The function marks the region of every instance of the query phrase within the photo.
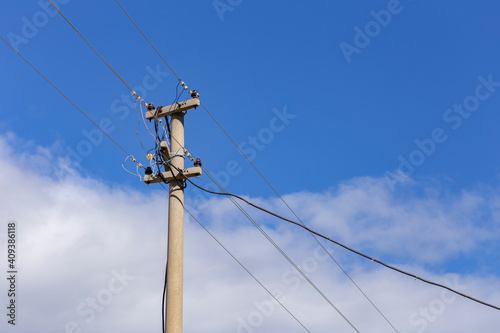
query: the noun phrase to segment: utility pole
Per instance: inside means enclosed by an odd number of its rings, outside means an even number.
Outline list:
[[[191,95],[193,99],[163,107],[159,110],[151,110],[146,113],[146,118],[150,119],[171,116],[171,148],[166,141],[161,141],[161,150],[166,160],[171,160],[171,169],[166,166],[162,175],[157,174],[145,175],[144,180],[146,184],[168,181],[169,185],[168,239],[167,258],[167,288],[165,321],[165,333],[182,333],[183,321],[183,252],[184,192],[183,183],[185,178],[201,175],[201,166],[196,166],[192,168],[184,169],[184,112],[189,109],[194,108],[200,105],[197,92],[193,91]]]

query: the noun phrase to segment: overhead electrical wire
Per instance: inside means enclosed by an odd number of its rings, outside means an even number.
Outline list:
[[[80,32],[51,0],[48,0],[49,2],[64,19],[86,43],[96,54],[107,66],[120,80],[128,89],[136,99],[143,103],[143,105],[147,106],[148,105],[144,101],[126,82],[113,68],[101,55],[90,43]]]
[[[42,73],[26,58],[19,52],[6,40],[1,36],[0,37],[13,51],[14,51],[33,69],[44,79],[57,91],[71,104],[81,113],[96,127],[107,137],[118,147],[126,154],[130,157],[133,162],[136,162],[135,158],[126,150],[119,144],[91,118],[80,108],[65,94]]]
[[[294,221],[281,216],[275,213],[257,205],[235,194],[224,192],[215,192],[204,188],[198,185],[186,177],[186,180],[191,184],[201,190],[212,194],[224,196],[230,196],[238,199],[259,210],[304,229],[311,233],[312,233],[347,250],[381,265],[394,271],[411,277],[422,282],[442,288],[468,299],[491,308],[498,310],[500,310],[500,307],[485,302],[463,293],[444,285],[427,280],[416,275],[397,268],[349,247],[324,235]],[[182,173],[182,170],[176,169],[181,173]]]
[[[136,23],[120,3],[119,1],[115,0],[115,1],[125,14],[130,20],[146,40],[149,44],[168,67],[177,78],[180,82],[181,80],[180,78],[173,69],[163,57],[160,53],[151,42]]]
[[[284,199],[270,183],[260,171],[252,162],[248,157],[239,147],[229,134],[210,112],[202,102],[201,105],[208,114],[235,146],[262,178],[271,188],[274,192],[299,221],[305,226],[304,222],[299,217],[288,204]],[[347,272],[333,256],[315,236],[311,234],[316,241],[333,261],[349,279],[361,293],[392,328],[397,332],[398,331],[389,320],[350,276]],[[157,54],[177,78],[181,83],[182,80],[157,49],[132,18],[118,0],[115,1],[128,18]]]

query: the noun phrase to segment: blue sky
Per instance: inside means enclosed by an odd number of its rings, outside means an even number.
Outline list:
[[[500,3],[493,1],[460,1],[388,0],[359,3],[322,1],[313,2],[215,1],[121,1],[124,7],[186,84],[199,91],[202,102],[303,220],[322,232],[400,266],[429,275],[442,283],[448,274],[455,274],[474,292],[500,305],[500,296],[482,285],[500,286],[498,246],[500,149],[497,125],[500,120],[500,45],[498,41]],[[135,203],[144,203],[150,210],[163,194],[158,188],[148,187],[121,168],[126,155],[107,139],[99,136],[96,128],[2,41],[0,51],[2,58],[0,88],[4,97],[0,131],[5,170],[27,177],[18,185],[4,174],[2,187],[20,198],[48,187],[55,193],[72,193],[99,216],[115,219],[122,200],[155,221],[144,220],[149,235],[159,242],[149,249],[162,249],[162,240],[154,237],[167,223]],[[138,119],[128,90],[61,17],[43,1],[5,3],[0,18],[0,31],[18,50],[96,122],[105,122],[113,138],[145,165],[147,159],[135,133]],[[178,81],[113,1],[59,0],[61,10],[129,85],[135,88],[149,104],[168,105],[174,100]],[[288,216],[293,216],[203,109],[189,110],[186,119],[186,146],[231,192],[242,194]],[[67,245],[68,253],[110,249],[117,240],[108,237],[96,243],[85,222],[94,217],[71,213],[72,201],[54,194],[54,198],[34,199],[33,205],[45,214],[32,216],[17,203],[3,207],[2,220],[20,220],[26,243],[41,225],[56,229],[70,221],[67,232],[80,241]],[[185,193],[192,208],[264,277],[274,284],[272,276],[287,269],[278,257],[259,267],[259,257],[251,257],[252,240],[242,237],[250,229],[227,200],[202,196],[191,185]],[[427,327],[410,322],[411,315],[437,298],[440,291],[413,284],[407,305],[393,311],[397,292],[386,297],[373,291],[403,332],[467,329],[467,325],[446,320],[474,310],[478,318],[471,327],[498,327],[497,313],[463,301],[449,305],[439,320],[428,321]],[[314,248],[304,234],[263,215],[255,215],[298,258],[309,258]],[[369,288],[378,291],[383,286],[369,282],[388,273],[340,251],[341,261]],[[237,331],[238,314],[210,321],[210,331]],[[270,317],[260,328],[264,333],[293,324],[283,314]],[[90,271],[106,280],[114,266],[111,253],[101,265],[87,264]],[[122,266],[140,271],[155,264],[160,273],[162,257],[155,254],[156,263],[123,259]],[[246,279],[235,265],[217,272],[207,266],[208,276]],[[188,238],[215,247],[199,227],[190,221]],[[93,324],[93,331],[118,328],[111,312]],[[62,309],[46,323],[55,330],[69,320]],[[313,273],[329,288],[328,279],[335,267],[328,267]],[[142,122],[139,133],[147,150],[155,146]],[[386,279],[402,291],[410,282],[390,274]],[[186,252],[192,262],[202,266],[200,254],[190,249],[187,241]],[[241,301],[241,317],[252,311],[253,298]],[[321,302],[305,296],[289,303],[299,312],[301,302]],[[199,286],[187,267],[187,289]],[[318,332],[328,323],[328,314],[316,320]],[[224,253],[215,252],[202,258],[224,260]],[[130,291],[129,298],[142,292],[154,296],[154,289]],[[132,220],[126,222],[130,235],[139,230]],[[253,280],[231,285],[242,292]],[[356,301],[344,308],[356,318]],[[88,294],[99,290],[99,283],[88,286]],[[75,294],[71,309],[84,296]],[[108,203],[103,207],[84,195]],[[301,243],[299,253],[291,240]],[[385,330],[383,321],[375,329]],[[188,314],[201,314],[189,308]]]
[[[244,2],[219,16],[211,3],[158,3],[124,4],[164,56],[188,85],[199,90],[202,100],[239,144],[268,126],[274,109],[287,108],[288,112],[298,116],[256,158],[256,164],[284,191],[297,191],[290,181],[304,168],[301,163],[290,163],[286,170],[278,169],[272,161],[287,161],[299,151],[314,151],[314,165],[328,164],[330,172],[321,176],[324,181],[311,183],[306,189],[323,190],[344,179],[359,176],[379,176],[398,167],[398,155],[406,157],[416,148],[414,140],[428,138],[434,128],[444,128],[450,138],[415,171],[415,176],[450,177],[460,185],[495,181],[498,170],[494,154],[496,107],[499,103],[494,94],[455,132],[443,120],[444,112],[473,93],[478,83],[477,77],[491,75],[496,82],[498,51],[495,40],[497,3],[487,2],[479,4],[459,3],[437,5],[420,1],[400,3],[390,20],[359,54],[354,53],[346,58],[340,47],[341,42],[355,46],[355,27],[362,29],[375,18],[369,12],[385,10],[391,2],[370,3],[364,6],[324,2],[314,5],[288,4],[285,16],[281,4],[274,5]],[[107,117],[117,126],[113,136],[138,156],[144,155],[133,132],[136,118],[134,110],[127,106],[126,114],[117,109],[125,103],[111,104],[128,91],[59,16],[49,20],[27,44],[19,43],[19,49],[29,59],[86,112],[97,120]],[[81,131],[93,127],[12,52],[5,47],[3,58],[9,62],[4,75],[12,79],[2,81],[2,91],[13,101],[23,101],[30,114],[10,112],[2,125],[26,138],[48,145],[59,138],[73,150],[85,137]],[[64,12],[89,40],[131,86],[141,85],[148,67],[169,72],[161,60],[146,43],[114,2],[99,3],[99,10],[71,2],[63,6]],[[244,160],[204,111],[191,113],[187,120],[187,145],[215,170],[223,170],[228,159]],[[127,181],[128,175],[120,172],[121,153],[105,142],[92,150],[92,157],[82,161],[82,167],[98,176],[115,181]],[[20,12],[18,8],[6,10],[2,25],[6,35],[11,32],[22,36],[23,16],[30,20],[41,6],[34,1]],[[146,100],[157,105],[169,104],[175,95],[176,78],[171,74],[153,91],[147,93]],[[260,195],[263,187],[251,189],[241,176],[231,182],[235,190]],[[27,115],[34,121],[22,121]]]

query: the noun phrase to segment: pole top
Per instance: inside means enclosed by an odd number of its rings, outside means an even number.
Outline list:
[[[200,100],[196,97],[189,100],[177,103],[171,104],[172,105],[162,107],[155,110],[149,110],[145,115],[147,119],[153,119],[159,117],[165,117],[177,113],[189,110],[189,109],[196,108],[201,105]]]

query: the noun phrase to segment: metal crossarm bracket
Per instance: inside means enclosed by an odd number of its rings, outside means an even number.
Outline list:
[[[200,106],[200,101],[197,97],[189,100],[162,107],[160,110],[153,110],[146,112],[146,119],[153,119],[157,117],[165,117],[175,113],[186,111],[193,108]]]
[[[169,146],[167,142],[165,141],[161,141],[160,144],[161,151],[167,161],[171,159],[173,155],[171,154]]]
[[[173,175],[171,171],[162,172],[163,178],[158,174],[146,175],[144,177],[144,182],[147,184],[163,182],[164,180],[168,182],[176,180],[182,180],[186,178],[194,177],[202,175],[202,167],[193,167],[182,170],[182,173],[177,170],[173,169]]]

